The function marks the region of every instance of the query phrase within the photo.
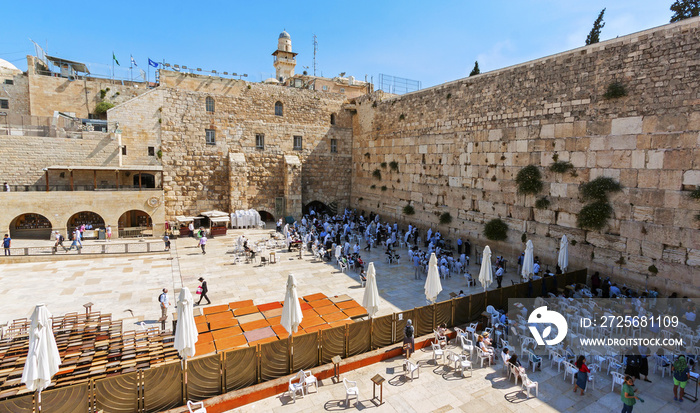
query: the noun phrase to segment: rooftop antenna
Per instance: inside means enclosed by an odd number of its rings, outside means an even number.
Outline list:
[[[314,45],[313,54],[313,73],[315,77],[317,68],[316,58],[318,47],[317,37],[314,33],[313,36],[313,47]]]

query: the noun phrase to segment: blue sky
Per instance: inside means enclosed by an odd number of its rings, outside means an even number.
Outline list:
[[[247,73],[249,81],[260,81],[274,73],[271,53],[276,49],[277,37],[284,28],[290,33],[297,58],[297,73],[313,65],[313,33],[318,37],[317,74],[331,77],[343,72],[362,80],[382,73],[417,80],[427,87],[467,76],[478,59],[482,73],[582,46],[600,10],[607,7],[601,41],[669,23],[671,0],[557,1],[553,0],[491,1],[373,1],[340,2],[306,1],[280,3],[220,1],[197,2],[172,0],[167,2],[151,1],[91,2],[89,8],[81,9],[77,3],[61,7],[59,2],[46,7],[42,1],[6,2],[3,6],[3,35],[0,39],[0,57],[26,70],[26,54],[35,54],[30,38],[47,47],[48,54],[90,64],[92,73],[109,75],[113,50],[121,64],[116,76],[128,77],[129,54],[133,55],[140,67],[146,70],[147,58],[211,70]]]

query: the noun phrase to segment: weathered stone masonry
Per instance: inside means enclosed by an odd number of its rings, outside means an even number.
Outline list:
[[[523,246],[519,241],[523,232],[534,242],[537,254],[551,265],[556,262],[558,242],[563,233],[578,243],[569,247],[572,267],[587,267],[615,277],[619,281],[644,285],[649,266],[653,264],[660,270],[658,276],[649,278],[649,286],[696,296],[700,290],[700,224],[694,217],[700,209],[700,203],[689,198],[687,192],[700,184],[700,27],[700,19],[693,19],[454,82],[399,97],[383,99],[381,93],[357,99],[354,121],[352,205],[436,229],[440,213],[449,212],[454,220],[441,231],[465,235],[481,247],[489,243],[495,254],[516,258]],[[613,177],[624,186],[623,192],[612,196],[614,215],[603,232],[586,231],[576,228],[576,217],[583,205],[578,196],[579,185],[599,176]],[[546,185],[538,196],[518,196],[513,178],[519,170],[530,164],[540,167]],[[510,228],[507,242],[490,242],[482,236],[484,222],[500,216]],[[628,90],[628,97],[607,100],[602,97],[610,82],[621,81]],[[547,169],[555,156],[574,165],[576,174],[554,174]],[[534,209],[535,199],[546,195],[552,204],[545,210]],[[400,212],[408,202],[415,206],[416,214],[408,218]],[[392,161],[399,162],[399,172],[379,166]],[[381,169],[382,180],[372,177],[374,169]]]

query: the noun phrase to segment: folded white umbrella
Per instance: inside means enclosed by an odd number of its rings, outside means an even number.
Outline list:
[[[298,298],[296,280],[293,274],[289,274],[287,282],[285,298],[280,323],[290,334],[296,332],[303,318],[302,312]]]
[[[368,266],[367,275],[367,280],[364,293],[362,305],[367,310],[369,317],[373,317],[378,312],[379,306],[379,296],[376,278],[376,273],[375,268],[373,262],[370,262]]]
[[[190,291],[187,287],[183,287],[180,291],[177,303],[177,322],[174,340],[174,347],[183,359],[192,358],[195,354],[195,344],[198,340],[198,333],[195,322],[193,312],[194,299]]]
[[[483,251],[482,257],[482,261],[478,278],[484,289],[484,292],[493,282],[493,271],[491,263],[491,256],[492,254],[489,246],[486,246]]]
[[[442,287],[439,275],[437,260],[435,253],[431,253],[429,261],[429,265],[428,272],[424,288],[426,297],[429,302],[435,302],[439,293],[442,291]]]
[[[35,308],[30,320],[31,322],[29,334],[29,349],[23,372],[21,379],[21,383],[25,383],[28,390],[38,392],[39,405],[41,400],[41,391],[51,385],[51,380],[58,370],[61,362],[60,357],[53,333],[52,328],[51,314],[44,304],[39,304]]]
[[[566,272],[568,265],[568,240],[566,236],[567,235],[563,235],[560,244],[560,248],[558,258],[558,265],[562,271],[562,272]]]
[[[530,279],[533,274],[534,270],[534,247],[532,241],[528,239],[526,246],[523,261],[521,273],[522,277],[527,280]]]

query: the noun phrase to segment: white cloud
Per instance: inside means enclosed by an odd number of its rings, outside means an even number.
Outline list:
[[[513,64],[517,62],[518,58],[514,52],[517,50],[510,39],[505,39],[494,44],[487,52],[478,54],[477,57],[481,72],[496,70]],[[465,75],[468,75],[472,68],[470,66],[466,71]]]

